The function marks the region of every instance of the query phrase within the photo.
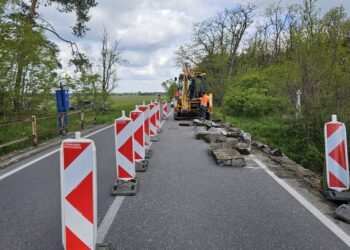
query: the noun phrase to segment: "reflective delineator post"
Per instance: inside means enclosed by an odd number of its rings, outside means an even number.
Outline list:
[[[125,111],[122,111],[122,115],[120,118],[116,119],[114,124],[115,138],[116,160],[117,178],[112,191],[112,195],[122,196],[123,195],[135,195],[136,193],[137,181],[136,176],[134,156],[133,123],[131,119],[125,116]]]
[[[143,112],[144,114],[144,124],[145,134],[144,132],[145,138],[145,157],[146,159],[150,159],[151,158],[153,153],[151,149],[150,148],[151,141],[150,138],[150,110],[149,105],[145,105],[145,102],[143,102],[143,105],[139,106],[137,106],[139,110]]]
[[[163,120],[167,120],[168,118],[168,105],[167,101],[163,101],[162,106],[162,114]]]
[[[137,108],[144,113],[144,121],[145,139],[145,143],[146,147],[149,147],[150,145],[150,123],[149,125],[150,120],[149,115],[150,111],[149,110],[149,106],[144,104],[146,103],[144,102],[143,101],[143,105],[138,106]]]
[[[327,180],[328,188],[337,191],[341,191],[349,189],[349,172],[348,159],[347,144],[346,129],[344,124],[337,121],[337,116],[332,114],[332,121],[325,124],[325,141],[326,163],[326,168]]]
[[[156,112],[155,110],[156,116],[156,123],[157,133],[160,133],[161,131],[160,123],[161,123],[160,109],[160,105],[161,106],[159,102],[155,102],[154,104],[156,105]]]
[[[80,138],[80,133],[76,133],[76,139],[68,139],[63,141],[61,145],[60,154],[61,197],[62,223],[62,239],[63,245],[65,250],[87,249],[96,250],[97,222],[97,193],[96,170],[96,150],[94,142],[92,140]]]
[[[144,128],[144,113],[137,108],[136,109],[130,112],[130,118],[132,119],[133,123],[133,140],[134,152],[135,166],[136,172],[144,172],[147,170],[148,162],[145,158],[145,138],[144,133],[145,135]]]
[[[156,107],[157,107],[155,103],[151,102],[149,105],[150,113],[150,131],[151,141],[156,141],[158,140],[157,135],[157,120],[156,115],[157,117],[156,111]]]

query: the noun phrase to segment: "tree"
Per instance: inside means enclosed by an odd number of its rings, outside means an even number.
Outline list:
[[[5,25],[9,27],[9,37],[16,40],[17,48],[15,46],[7,47],[7,50],[17,51],[13,55],[12,67],[15,71],[14,80],[9,83],[15,87],[11,88],[14,106],[15,110],[19,110],[24,105],[22,96],[24,92],[26,82],[29,78],[27,73],[33,70],[31,66],[33,57],[33,51],[41,51],[39,46],[43,46],[42,50],[50,49],[55,58],[58,51],[57,47],[46,39],[44,32],[50,32],[54,34],[60,39],[66,42],[71,46],[72,52],[72,62],[78,67],[87,62],[86,59],[80,52],[76,44],[61,37],[49,23],[40,17],[36,10],[42,5],[48,5],[55,4],[59,6],[59,12],[71,12],[75,11],[76,15],[76,23],[72,29],[73,34],[79,37],[83,36],[87,30],[86,23],[89,19],[88,12],[90,8],[96,6],[95,0],[84,0],[80,1],[66,0],[50,0],[46,1],[34,0],[27,2],[18,0],[12,1],[6,1],[2,0],[1,5],[5,7],[3,10],[1,18]],[[40,43],[34,39],[43,39],[47,42]],[[56,60],[58,68],[61,65]]]
[[[213,91],[217,101],[220,103],[224,92],[225,92],[227,79],[234,76],[236,69],[236,60],[243,38],[246,33],[248,27],[252,24],[254,15],[255,5],[247,5],[239,4],[232,8],[219,12],[214,16],[194,25],[192,42],[180,47],[177,53],[177,61],[180,62],[182,61],[191,62],[192,66],[208,74],[208,87]]]
[[[109,93],[113,91],[117,86],[117,82],[118,78],[117,77],[118,67],[121,65],[126,63],[126,60],[123,59],[121,55],[120,42],[116,39],[109,41],[108,31],[104,28],[102,40],[102,47],[100,55],[101,57],[102,70],[101,75],[102,87],[101,85],[102,96],[102,100],[106,101]]]
[[[175,94],[178,89],[178,85],[177,84],[174,80],[170,79],[167,80],[161,83],[161,85],[164,89],[166,91],[167,97],[168,99],[172,99],[173,98]]]

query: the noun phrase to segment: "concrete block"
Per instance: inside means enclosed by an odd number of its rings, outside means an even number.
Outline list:
[[[350,206],[345,204],[343,204],[339,206],[335,211],[335,215],[342,220],[350,224]]]
[[[244,167],[246,164],[244,159],[238,151],[234,149],[226,149],[220,148],[222,149],[217,149],[212,151],[212,153],[213,157],[218,165],[226,166],[239,167]]]

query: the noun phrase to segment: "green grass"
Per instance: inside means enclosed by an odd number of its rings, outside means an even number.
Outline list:
[[[280,132],[284,130],[286,131],[288,127],[288,124],[286,120],[283,120],[281,116],[274,116],[252,117],[247,117],[239,116],[235,117],[231,116],[226,116],[226,121],[235,126],[238,127],[251,134],[253,138],[271,146],[272,147],[277,147],[281,146],[279,142],[280,142],[279,138]],[[223,116],[220,112],[216,111],[214,115],[214,119],[222,119]]]
[[[97,116],[96,120],[97,124],[110,124],[116,119],[121,116],[122,110],[125,110],[128,117],[130,110],[135,109],[135,105],[141,105],[144,101],[147,103],[158,98],[158,96],[139,96],[137,95],[119,96],[114,95],[109,98],[109,102],[110,106],[108,111],[101,112],[97,112]],[[31,136],[32,130],[30,121],[13,125],[9,125],[0,127],[0,144],[15,140],[21,138]],[[51,119],[49,120],[45,120],[37,121],[37,133],[44,132],[49,130],[58,128],[58,123],[57,119]],[[25,147],[32,145],[31,139],[26,141],[2,148],[0,148],[0,156]],[[75,131],[80,130],[80,113],[76,114],[69,115],[69,131]],[[58,132],[54,132],[47,135],[39,136],[39,144],[43,142],[58,136]],[[92,111],[86,111],[85,116],[86,126],[92,125],[93,115]],[[55,109],[52,109],[52,112],[45,114],[45,116],[55,116]],[[32,115],[28,114],[28,119]],[[77,123],[78,124],[73,126],[71,125]]]
[[[127,117],[131,110],[135,109],[135,105],[140,105],[144,102],[148,103],[152,100],[158,99],[158,96],[111,96],[109,101],[110,105],[110,107],[108,111],[107,112],[98,114],[97,119],[97,123],[100,124],[110,123],[114,121],[116,119],[121,116],[122,110],[125,110]]]

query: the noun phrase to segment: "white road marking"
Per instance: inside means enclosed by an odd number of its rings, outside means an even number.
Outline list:
[[[0,181],[20,171],[33,164],[54,154],[55,153],[59,152],[60,148],[60,147],[56,149],[35,159],[14,169],[0,176]],[[83,138],[87,138],[92,136],[105,130],[113,126],[113,124],[98,130],[88,135],[83,137]]]
[[[272,171],[267,168],[268,167],[253,155],[250,155],[250,158],[255,161],[258,165],[260,167],[280,185],[291,195],[300,203],[320,221],[340,239],[348,246],[350,247],[350,236],[346,233],[332,221],[325,215],[308,201],[300,194],[288,184],[284,181],[275,175]]]
[[[98,228],[97,237],[97,242],[98,244],[103,243],[104,240],[113,222],[122,203],[125,197],[116,197],[113,202],[109,208],[102,221]]]
[[[109,231],[112,224],[115,219],[125,197],[116,197],[105,215],[99,227],[98,228],[97,238],[97,242],[98,244],[105,243],[103,242],[106,236]],[[166,120],[163,120],[161,124],[160,125],[162,128]],[[150,147],[152,144],[152,142],[150,142]],[[169,115],[170,115],[172,111],[171,111]]]

